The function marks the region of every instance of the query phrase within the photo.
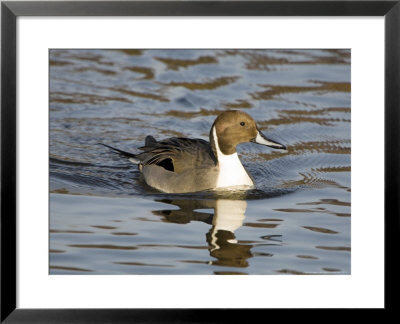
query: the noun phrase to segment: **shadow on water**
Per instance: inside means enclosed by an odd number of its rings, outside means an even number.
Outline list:
[[[211,199],[169,199],[167,198],[156,201],[180,208],[178,209],[172,209],[152,210],[153,214],[161,217],[164,221],[176,224],[186,224],[194,221],[202,222],[211,226],[206,235],[206,241],[209,253],[215,260],[209,261],[208,265],[239,268],[245,268],[249,266],[248,260],[257,254],[251,251],[255,245],[250,241],[242,240],[236,236],[235,232],[244,225],[250,225],[250,223],[244,223],[246,216],[248,201],[239,198],[243,198],[248,195],[244,192],[231,193],[219,194],[219,198]],[[260,237],[264,240],[271,242],[270,245],[281,245],[280,235],[275,235]],[[274,253],[265,253],[264,251],[263,256],[271,257]],[[271,227],[275,227],[277,224],[267,224]],[[221,271],[217,274],[228,274],[225,272]],[[263,243],[257,242],[258,246]]]
[[[251,250],[254,245],[241,243],[236,239],[235,231],[241,227],[246,216],[245,215],[247,204],[246,200],[219,199],[213,200],[199,200],[177,199],[173,200],[163,199],[157,201],[179,207],[179,209],[169,209],[153,211],[153,214],[163,217],[164,221],[181,224],[185,224],[194,221],[200,221],[212,226],[206,234],[206,239],[210,256],[216,258],[208,264],[219,266],[239,267],[243,268],[248,266],[248,259],[253,256]],[[202,209],[211,210],[214,212],[197,211]]]

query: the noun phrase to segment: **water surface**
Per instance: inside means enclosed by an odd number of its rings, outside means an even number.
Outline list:
[[[351,197],[350,170],[350,50],[138,50],[51,50],[49,55],[50,71],[50,225],[50,274],[350,274],[350,241]],[[243,163],[257,183],[255,191],[223,193],[207,192],[173,195],[162,193],[146,185],[135,165],[97,143],[103,143],[133,152],[143,144],[146,135],[151,134],[158,139],[174,136],[208,139],[210,128],[217,114],[229,109],[238,109],[249,113],[256,121],[264,134],[288,147],[287,153],[251,143],[238,145],[238,152]]]

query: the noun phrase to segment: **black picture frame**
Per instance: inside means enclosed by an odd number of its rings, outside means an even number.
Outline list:
[[[385,310],[396,309],[395,290],[399,282],[395,267],[389,265],[397,255],[388,251],[396,247],[400,227],[399,216],[399,161],[400,149],[399,145],[400,61],[400,0],[394,1],[99,1],[1,1],[1,8],[1,316],[0,321],[7,323],[98,323],[124,323],[133,322],[137,323],[160,322],[189,323],[234,321],[244,314],[249,319],[266,316],[264,309],[216,309],[212,310],[196,309],[20,309],[16,307],[17,294],[16,287],[16,212],[17,208],[16,155],[16,48],[17,41],[16,20],[18,16],[384,16],[385,22],[385,254]]]

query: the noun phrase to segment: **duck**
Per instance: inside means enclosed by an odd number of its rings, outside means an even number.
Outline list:
[[[135,154],[101,143],[108,148],[124,156],[137,165],[147,185],[164,193],[186,193],[210,190],[248,190],[256,187],[253,179],[241,162],[236,149],[238,144],[249,142],[260,144],[276,149],[286,150],[286,146],[267,138],[259,129],[254,119],[247,113],[237,110],[227,110],[218,115],[211,127],[209,141],[195,138],[173,137],[157,141],[153,136],[149,135],[145,138],[145,145],[137,148],[143,152]]]

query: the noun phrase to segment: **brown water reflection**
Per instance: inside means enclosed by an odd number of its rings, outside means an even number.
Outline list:
[[[214,90],[220,88],[218,87],[223,87],[233,83],[240,78],[238,77],[218,77],[220,78],[205,81],[201,83],[192,81],[193,82],[175,82],[173,81],[168,83],[164,83],[163,85],[175,87],[183,87],[190,90]]]
[[[290,49],[292,50],[279,49],[274,53],[287,54],[291,56],[290,58],[284,57],[278,57],[269,55],[263,50],[244,51],[242,50],[227,50],[220,54],[220,56],[228,55],[233,56],[238,55],[246,59],[246,68],[252,70],[261,70],[270,71],[280,65],[288,65],[292,64],[301,65],[309,65],[332,64],[338,65],[342,64],[347,65],[350,61],[350,52],[344,51],[343,50],[329,49],[324,51],[333,54],[329,56],[319,55],[315,52],[309,51],[310,52]]]
[[[288,86],[272,85],[264,84],[260,86],[267,88],[267,90],[250,94],[254,100],[268,100],[272,99],[277,96],[284,94],[296,93],[309,92],[328,92],[332,91],[337,92],[350,92],[350,83],[338,83],[315,81],[310,82],[320,84],[317,86]]]
[[[141,74],[143,74],[143,77],[139,79],[147,80],[150,80],[154,78],[154,70],[151,68],[136,66],[128,66],[130,67],[125,67],[124,69],[129,71]]]
[[[178,70],[181,68],[186,68],[194,65],[205,64],[214,64],[218,62],[216,58],[211,56],[201,56],[195,59],[191,60],[190,60],[167,58],[155,57],[155,59],[167,65],[167,69],[174,70]]]
[[[166,98],[162,96],[151,93],[144,93],[136,91],[130,90],[123,88],[119,88],[109,87],[111,88],[107,88],[112,91],[117,92],[128,95],[134,97],[144,98],[148,99],[155,100],[162,102],[168,102],[170,101]]]
[[[50,97],[50,99],[53,103],[74,104],[85,104],[83,103],[99,104],[103,103],[107,101],[118,101],[123,102],[132,103],[132,101],[125,98],[118,97],[100,96],[100,95],[76,93],[67,93],[53,92]]]

